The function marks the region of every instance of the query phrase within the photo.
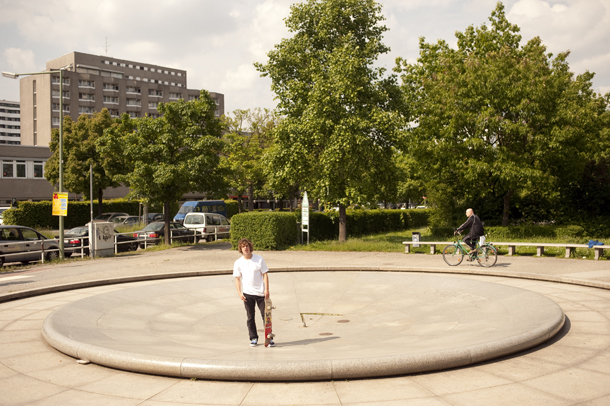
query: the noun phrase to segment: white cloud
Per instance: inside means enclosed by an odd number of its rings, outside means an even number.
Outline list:
[[[5,48],[4,51],[4,55],[9,66],[12,71],[17,73],[24,72],[34,72],[38,70],[35,63],[35,56],[33,50],[25,50],[17,48]]]

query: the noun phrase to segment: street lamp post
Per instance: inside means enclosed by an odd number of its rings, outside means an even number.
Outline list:
[[[63,192],[63,86],[63,78],[62,71],[68,67],[59,69],[59,109],[60,113],[59,122],[59,193]],[[59,258],[63,260],[64,258],[64,216],[59,216]],[[47,74],[52,75],[58,71],[42,71],[44,72],[26,73],[22,73],[2,72],[2,76],[13,79],[17,79],[21,76],[25,76]]]

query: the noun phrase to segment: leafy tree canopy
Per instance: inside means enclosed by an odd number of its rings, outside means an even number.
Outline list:
[[[413,108],[414,124],[410,132],[408,149],[426,175],[428,196],[445,213],[454,213],[476,202],[483,204],[488,215],[501,213],[503,225],[508,225],[513,197],[535,196],[548,201],[557,201],[561,196],[562,188],[576,178],[595,147],[601,127],[600,117],[608,104],[591,89],[591,72],[574,77],[567,62],[569,51],[554,56],[547,51],[540,38],[535,37],[522,46],[518,27],[506,20],[503,3],[498,3],[489,20],[491,26],[469,27],[463,32],[457,32],[457,49],[452,49],[443,39],[432,45],[420,38],[420,56],[414,65],[400,59],[398,70],[402,72],[402,87],[407,103]]]
[[[382,185],[386,195],[396,188],[396,168],[392,159],[397,139],[398,116],[393,112],[401,99],[395,76],[384,77],[384,69],[372,66],[379,56],[390,49],[382,43],[382,37],[387,28],[382,24],[381,6],[372,0],[311,0],[292,5],[286,24],[294,37],[280,41],[268,55],[269,59],[266,64],[255,64],[262,75],[271,78],[279,112],[284,118],[274,132],[275,146],[269,153],[270,183],[275,190],[297,184],[313,196],[340,206],[340,225],[339,240],[346,240],[345,207],[350,204],[374,201]]]
[[[223,171],[219,167],[219,156],[224,146],[221,137],[222,121],[214,115],[217,106],[207,91],[202,90],[199,99],[187,102],[183,100],[165,104],[160,102],[158,110],[162,117],[155,119],[148,117],[133,120],[133,131],[127,126],[109,129],[97,143],[102,157],[121,156],[121,164],[105,167],[108,171],[114,175],[115,179],[131,187],[132,193],[148,202],[160,202],[164,204],[166,228],[165,239],[169,240],[170,203],[180,200],[186,192],[207,192],[210,197],[223,195],[226,190]]]

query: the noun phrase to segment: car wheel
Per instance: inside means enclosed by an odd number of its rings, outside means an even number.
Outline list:
[[[131,243],[129,246],[129,251],[136,251],[138,248],[138,244],[136,243]]]
[[[46,254],[46,259],[47,261],[51,261],[55,260],[59,258],[59,252],[57,251],[51,251]]]
[[[64,257],[67,259],[71,257],[72,253],[64,253]]]

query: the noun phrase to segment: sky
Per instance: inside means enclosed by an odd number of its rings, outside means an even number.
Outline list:
[[[269,78],[262,78],[253,66],[254,62],[266,63],[268,52],[284,38],[291,37],[283,21],[289,14],[292,0],[0,0],[0,70],[14,72],[33,72],[45,70],[46,61],[76,51],[187,70],[187,88],[204,89],[225,94],[225,112],[229,113],[237,109],[274,108],[275,104]],[[570,50],[569,64],[573,73],[594,72],[593,89],[604,94],[610,91],[610,0],[505,0],[507,19],[521,28],[522,44],[537,35],[553,54]],[[419,51],[419,38],[423,36],[428,43],[443,39],[456,48],[455,32],[489,23],[488,19],[496,5],[496,0],[379,0],[388,30],[383,42],[391,48],[390,52],[380,57],[378,64],[392,70],[397,57],[405,57],[410,64],[416,62]],[[19,101],[19,82],[0,77],[0,100]]]

